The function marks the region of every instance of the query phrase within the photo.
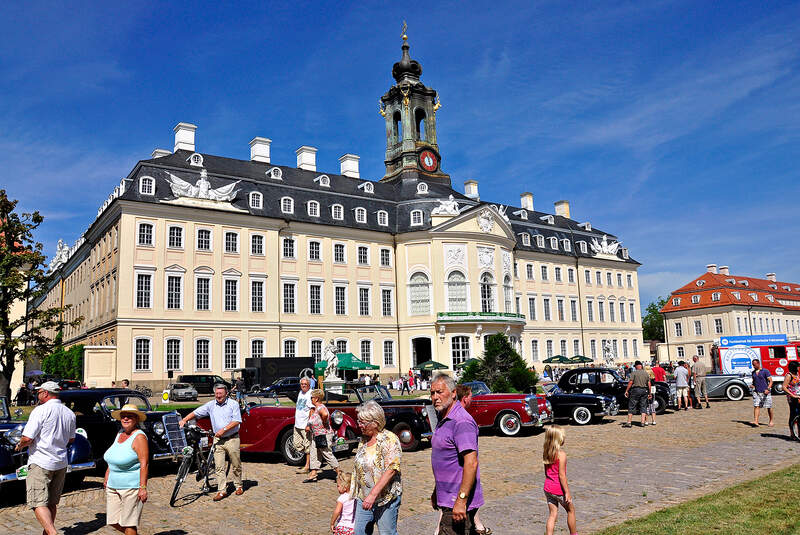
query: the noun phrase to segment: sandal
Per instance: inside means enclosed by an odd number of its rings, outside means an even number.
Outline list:
[[[318,482],[318,478],[316,477],[312,478],[308,478],[302,481],[302,483],[314,483]]]
[[[493,532],[492,531],[490,528],[484,527],[484,529],[482,530],[475,529],[475,533],[478,535],[492,535]]]

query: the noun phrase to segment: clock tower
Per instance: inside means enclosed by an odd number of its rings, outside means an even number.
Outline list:
[[[381,181],[399,181],[422,180],[439,183],[450,186],[450,177],[442,171],[440,155],[436,137],[436,113],[441,105],[436,90],[427,87],[419,80],[423,69],[418,62],[410,58],[408,41],[404,30],[401,60],[393,65],[392,74],[396,82],[380,100],[380,113],[385,118],[387,147],[385,160],[386,172]]]

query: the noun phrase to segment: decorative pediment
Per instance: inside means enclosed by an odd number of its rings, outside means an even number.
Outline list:
[[[210,267],[206,266],[199,266],[193,270],[194,273],[199,274],[207,274],[212,275],[216,272]]]
[[[234,276],[238,277],[242,276],[242,272],[239,271],[234,268],[230,268],[222,272],[223,277],[224,276]]]
[[[175,198],[170,200],[163,200],[159,202],[197,207],[206,207],[230,211],[243,212],[248,212],[234,207],[230,204],[241,190],[236,188],[240,181],[236,181],[218,188],[212,188],[207,176],[207,169],[202,169],[199,178],[194,185],[169,172],[167,181]]]
[[[600,241],[596,238],[592,238],[590,246],[595,257],[614,260],[620,260],[617,253],[621,245],[618,241],[609,242],[607,236],[605,233]]]
[[[431,232],[436,233],[442,232],[453,233],[476,234],[505,238],[516,243],[516,237],[510,224],[494,206],[486,205],[481,205],[468,209],[461,208],[459,215],[454,216],[434,226]]]
[[[186,269],[176,264],[174,264],[165,268],[165,271],[168,272],[186,273],[187,271]]]

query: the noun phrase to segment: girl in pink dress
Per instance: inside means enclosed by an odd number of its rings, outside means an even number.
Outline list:
[[[355,505],[355,501],[349,492],[351,484],[351,473],[340,472],[337,477],[337,489],[340,494],[331,519],[331,533],[335,535],[353,535],[354,531]]]
[[[546,524],[546,535],[553,535],[558,513],[558,505],[563,506],[567,513],[567,522],[570,534],[576,535],[576,519],[574,506],[568,484],[566,473],[566,453],[561,449],[565,440],[563,427],[557,425],[550,425],[546,431],[543,452],[543,461],[545,468],[545,475],[544,492],[548,506],[549,514]]]

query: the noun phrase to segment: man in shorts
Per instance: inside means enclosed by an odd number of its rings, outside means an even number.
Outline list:
[[[36,389],[39,404],[32,412],[23,430],[21,439],[15,448],[18,452],[28,446],[28,475],[26,480],[27,504],[33,511],[45,534],[54,535],[58,533],[54,524],[68,466],[67,451],[68,445],[74,441],[76,433],[76,415],[60,402],[59,395],[61,389],[55,381],[47,381]]]
[[[702,403],[701,396],[705,396],[706,408],[710,408],[707,392],[706,383],[706,377],[708,369],[704,363],[700,360],[698,355],[694,355],[693,358],[692,373],[695,383],[695,387],[694,389],[697,400],[697,404],[696,408],[701,409],[702,407]]]
[[[681,401],[684,404],[683,409],[688,411],[689,398],[688,394],[689,386],[689,372],[685,365],[685,361],[679,361],[677,366],[674,371],[676,380],[677,402],[677,410],[681,410]]]
[[[774,427],[774,417],[773,413],[771,391],[773,380],[768,370],[761,367],[761,362],[757,359],[752,359],[753,370],[752,374],[753,382],[753,396],[754,416],[752,426],[759,426],[759,417],[761,408],[766,408],[769,416],[769,427]]]
[[[627,423],[623,426],[630,428],[632,424],[632,415],[637,414],[641,415],[641,427],[647,426],[646,422],[647,404],[652,395],[650,393],[651,381],[649,375],[644,369],[641,361],[635,361],[635,369],[630,375],[630,380],[624,395],[629,398],[628,417]]]

